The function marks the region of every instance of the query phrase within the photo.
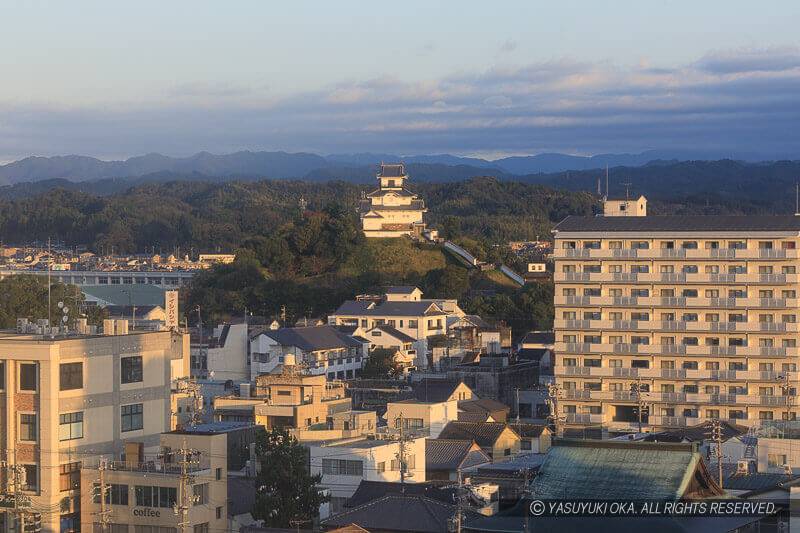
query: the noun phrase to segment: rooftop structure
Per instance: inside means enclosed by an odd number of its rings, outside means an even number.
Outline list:
[[[414,193],[405,188],[405,180],[409,178],[402,163],[400,164],[381,164],[380,170],[377,176],[379,183],[379,188],[367,194],[360,204],[359,208],[362,226],[365,236],[370,237],[387,237],[420,236],[426,227],[423,221],[423,215],[427,210],[423,201]]]

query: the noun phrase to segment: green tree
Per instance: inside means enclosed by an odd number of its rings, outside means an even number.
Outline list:
[[[318,486],[322,478],[320,474],[311,477],[307,463],[307,449],[301,445],[283,429],[273,429],[269,432],[262,430],[257,434],[256,451],[260,469],[255,481],[256,498],[252,513],[255,519],[264,520],[265,526],[288,528],[293,520],[314,520],[318,515],[320,505],[328,501],[329,497],[322,494]]]
[[[46,278],[34,275],[16,275],[0,280],[0,328],[10,328],[15,327],[17,318],[27,318],[34,320],[48,317],[48,294]],[[84,301],[83,295],[77,286],[54,282],[51,286],[50,302],[51,300],[50,316],[54,325],[61,325],[62,310],[58,306],[58,302],[62,302],[70,309],[68,326],[73,327],[75,318],[79,315],[78,309]]]
[[[396,353],[395,350],[384,348],[375,348],[370,354],[362,370],[362,377],[370,379],[380,379],[393,378],[402,375],[403,371],[402,366],[396,363],[392,360],[392,356]]]

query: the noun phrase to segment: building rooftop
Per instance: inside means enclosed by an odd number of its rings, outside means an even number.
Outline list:
[[[332,315],[385,316],[407,316],[411,317],[445,315],[446,313],[437,305],[433,302],[429,301],[385,301],[379,302],[364,300],[350,300],[344,302]]]
[[[634,232],[638,233],[655,232],[699,232],[703,233],[716,232],[746,231],[751,232],[800,232],[800,216],[790,215],[715,215],[711,216],[651,216],[637,217],[569,216],[554,227],[555,234],[562,232]]]
[[[326,325],[322,326],[315,326],[288,328],[282,328],[275,330],[264,330],[260,332],[284,346],[295,346],[306,352],[337,348],[354,347],[362,347],[361,342],[332,326]]]
[[[647,434],[642,440],[653,442],[700,442],[712,439],[713,422],[707,421],[696,425],[662,432]],[[748,430],[747,427],[736,425],[725,421],[721,421],[721,429],[723,441],[746,434]]]
[[[382,325],[377,325],[375,328],[397,339],[402,342],[407,343],[412,343],[416,342],[416,339],[404,333],[392,326],[384,324]]]
[[[389,177],[404,177],[407,175],[403,163],[393,164],[387,164],[381,163],[380,168],[378,176],[386,178]]]
[[[146,284],[136,284],[134,285],[110,285],[82,286],[81,291],[88,297],[107,302],[111,305],[123,306],[134,305],[138,307],[149,305],[156,306],[161,306],[165,305],[165,298],[164,293],[166,289],[154,285]]]
[[[530,331],[521,339],[520,344],[533,344],[550,345],[554,344],[555,340],[555,333],[552,331]]]
[[[531,487],[537,498],[548,499],[631,499],[674,500],[684,498],[720,496],[722,492],[707,470],[696,445],[691,444],[555,439]]]
[[[439,487],[428,482],[410,483],[403,484],[396,482],[374,481],[362,480],[352,497],[343,505],[347,508],[357,507],[369,502],[380,498],[388,494],[405,494],[422,496],[441,501],[445,503],[456,503],[457,489],[453,488],[448,489]]]
[[[414,286],[409,285],[407,286],[390,286],[385,288],[385,294],[411,294],[419,289]]]
[[[425,453],[426,471],[433,470],[454,470],[458,468],[465,468],[489,463],[492,461],[485,453],[478,449],[473,449],[474,441],[470,440],[430,439],[426,439],[425,444]]]
[[[406,494],[388,494],[380,498],[342,512],[321,522],[327,530],[334,526],[346,526],[352,524],[356,524],[370,531],[403,531],[423,533],[438,533],[448,530],[449,521],[456,509],[455,505],[449,504],[423,496]]]
[[[418,401],[430,403],[436,403],[448,401],[449,399],[462,382],[457,380],[431,379],[426,378],[412,384],[414,398]]]
[[[469,439],[473,440],[478,443],[481,447],[492,447],[499,437],[508,426],[504,423],[490,422],[478,422],[449,421],[439,435],[439,439],[456,439],[460,440]]]
[[[193,426],[188,426],[181,429],[172,431],[171,433],[180,434],[188,434],[209,435],[225,433],[238,430],[256,427],[252,424],[247,422],[229,421],[216,421],[214,422],[204,423]]]

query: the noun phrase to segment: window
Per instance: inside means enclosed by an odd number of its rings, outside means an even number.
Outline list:
[[[23,466],[23,471],[22,490],[29,491],[38,491],[38,470],[37,465],[33,464],[27,464]]]
[[[511,449],[509,448],[505,448],[503,452],[503,455],[507,457],[511,455]]]
[[[649,361],[647,360],[632,360],[631,363],[631,368],[649,368]]]
[[[218,467],[218,468],[215,469],[215,479],[217,480],[221,480],[222,474],[222,469]]]
[[[219,520],[222,518],[223,511],[223,507],[222,506],[218,506],[217,508],[216,506],[216,519]]]
[[[704,271],[707,274],[718,274],[719,272],[719,265],[706,265]]]
[[[129,489],[128,485],[122,484],[109,484],[105,497],[105,501],[107,504],[128,506],[129,502]],[[93,503],[100,503],[100,486],[98,482],[93,485]]]
[[[385,472],[386,468],[386,462],[384,461],[377,463],[377,472],[381,473]]]
[[[634,297],[648,297],[649,295],[649,289],[631,289],[631,296]]]
[[[705,297],[710,298],[718,298],[719,296],[719,290],[717,289],[707,289],[709,290],[705,290]]]
[[[136,505],[142,507],[156,507],[169,508],[173,507],[177,500],[177,487],[139,486],[135,486],[135,493]]]
[[[83,423],[83,412],[75,412],[71,413],[59,414],[59,441],[65,441],[83,438],[84,434]]]
[[[60,465],[60,472],[59,479],[60,491],[64,492],[65,491],[80,489],[80,480],[81,462],[74,462]]]
[[[137,525],[134,526],[134,533],[177,533],[176,527],[147,525]],[[110,533],[128,533],[128,525],[120,525],[112,524]],[[124,528],[117,531],[114,527]]]
[[[204,505],[208,504],[209,498],[209,486],[207,482],[202,484],[197,484],[193,486],[193,492],[194,498],[193,505]]]
[[[363,462],[356,460],[326,459],[324,458],[322,462],[322,473],[325,475],[335,475],[356,476],[363,477]]]
[[[60,364],[60,390],[64,391],[84,388],[83,387],[83,383],[82,362],[77,362],[75,363],[64,363]]]
[[[29,414],[21,413],[19,416],[19,440],[24,441],[37,441],[37,423],[36,414]]]
[[[608,248],[611,249],[622,249],[622,241],[609,241],[608,244]]]
[[[796,267],[794,266],[783,266],[781,270],[782,274],[795,274],[796,272]]]
[[[787,462],[787,456],[784,454],[768,454],[768,467],[783,467]]]
[[[37,363],[21,363],[19,366],[19,391],[31,391],[35,392],[37,389]]]
[[[132,356],[130,357],[125,357],[121,359],[121,383],[124,384],[142,382],[143,380],[143,373],[142,356]]]
[[[2,361],[0,361],[0,390],[4,390],[5,388],[5,363]]]
[[[632,241],[631,244],[631,248],[634,249],[649,249],[649,242],[647,241]]]
[[[143,429],[143,404],[132,404],[130,405],[123,405],[121,408],[121,431],[125,432]]]

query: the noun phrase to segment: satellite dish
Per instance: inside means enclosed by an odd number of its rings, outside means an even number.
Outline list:
[[[62,309],[64,307],[64,303],[63,301],[59,301],[57,305],[59,309]]]
[[[68,320],[68,316],[63,316],[62,318],[62,322],[66,323]]]
[[[69,311],[69,308],[65,306],[64,308],[63,306],[63,311],[66,315]]]

